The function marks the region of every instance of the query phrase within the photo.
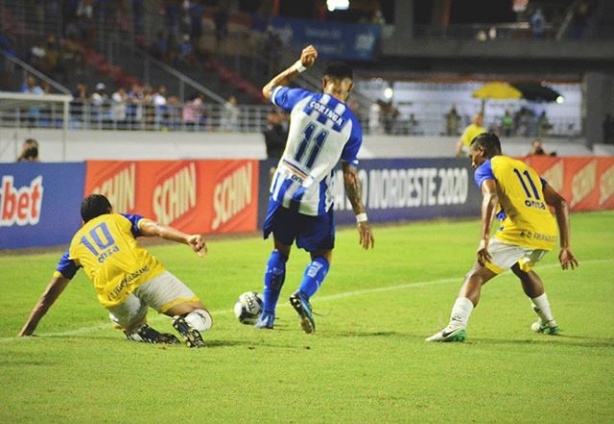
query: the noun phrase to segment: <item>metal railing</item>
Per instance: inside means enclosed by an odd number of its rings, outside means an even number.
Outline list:
[[[163,105],[155,105],[150,101],[136,103],[105,101],[101,103],[88,100],[73,100],[69,107],[67,128],[71,130],[82,130],[169,131],[218,131],[250,133],[266,131],[267,125],[267,117],[274,107],[270,105],[237,105],[235,110],[229,109],[225,104],[207,103],[194,107],[186,103],[174,103]],[[383,134],[395,136],[458,136],[465,126],[462,122],[452,130],[447,126],[446,119],[442,113],[440,116],[428,115],[423,116],[417,115],[410,120],[403,116],[393,119],[387,119],[383,115],[378,128],[370,128],[368,116],[358,115],[364,134]],[[50,102],[15,103],[5,101],[0,104],[0,127],[9,128],[64,128],[64,111],[62,104]],[[499,118],[493,117],[485,123],[487,128],[506,136],[574,138],[579,136],[580,130],[574,117],[551,118],[547,126],[541,126],[536,118],[527,120],[520,125],[512,127],[506,135]],[[187,115],[186,108],[192,109]]]

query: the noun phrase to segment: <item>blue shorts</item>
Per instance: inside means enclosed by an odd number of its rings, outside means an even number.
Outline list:
[[[319,250],[331,250],[334,248],[335,236],[335,226],[332,206],[326,215],[313,216],[305,215],[285,208],[276,202],[269,202],[267,213],[263,226],[263,233],[265,240],[272,233],[275,239],[285,245],[290,246],[296,241],[296,246],[309,252],[313,252]]]

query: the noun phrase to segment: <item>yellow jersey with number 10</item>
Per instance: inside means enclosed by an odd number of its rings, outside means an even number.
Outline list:
[[[121,303],[139,286],[161,274],[165,269],[159,261],[137,243],[136,237],[140,236],[140,225],[147,220],[139,215],[114,214],[101,215],[89,221],[74,235],[68,251],[61,259],[56,270],[65,277],[71,279],[79,267],[83,268],[86,274],[93,281],[100,303],[106,307],[110,307]]]
[[[476,182],[480,188],[485,179],[495,179],[501,211],[497,215],[500,221],[500,226],[495,234],[496,238],[504,242],[535,249],[551,250],[554,246],[558,235],[558,228],[555,220],[544,198],[543,187],[548,183],[539,176],[535,170],[522,161],[501,155],[497,155],[486,161],[476,169],[475,176]]]

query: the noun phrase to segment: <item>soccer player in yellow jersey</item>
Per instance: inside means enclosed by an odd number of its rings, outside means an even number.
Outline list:
[[[502,155],[500,141],[494,133],[482,133],[471,142],[469,153],[475,173],[475,180],[483,195],[481,237],[477,251],[477,262],[467,275],[452,310],[448,326],[425,340],[431,342],[465,341],[466,337],[466,328],[470,315],[479,302],[481,287],[495,276],[509,269],[520,279],[524,292],[530,299],[538,320],[530,327],[537,332],[547,334],[557,334],[559,330],[552,314],[542,281],[533,270],[534,265],[549,251],[554,247],[558,231],[560,246],[559,260],[563,270],[577,267],[578,263],[570,247],[570,232],[568,208],[565,199],[524,162]],[[500,221],[500,226],[491,239],[490,232],[495,215]],[[554,208],[556,219],[551,214],[549,206]]]
[[[113,212],[111,204],[104,195],[94,194],[84,199],[81,206],[81,214],[84,224],[74,236],[67,252],[63,255],[49,284],[18,335],[23,336],[32,335],[39,322],[60,295],[79,268],[83,268],[85,273],[93,282],[99,302],[108,310],[112,321],[131,340],[144,342],[173,344],[180,342],[173,334],[161,333],[146,324],[146,316],[149,307],[173,318],[173,327],[182,335],[187,346],[192,347],[205,346],[201,333],[211,327],[212,319],[206,308],[192,290],[164,268],[158,260],[138,244],[136,238],[140,236],[160,238],[186,244],[201,257],[208,251],[202,235],[190,235],[138,215],[118,214]]]
[[[475,137],[488,131],[483,127],[484,123],[484,116],[482,112],[478,112],[472,116],[472,123],[466,127],[463,133],[457,142],[456,149],[456,156],[459,157],[467,156],[471,142]]]

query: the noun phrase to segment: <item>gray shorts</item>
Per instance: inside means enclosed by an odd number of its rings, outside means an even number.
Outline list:
[[[164,270],[164,272],[138,287],[124,302],[113,307],[108,308],[110,319],[117,325],[123,329],[127,329],[131,330],[144,323],[149,306],[160,313],[164,313],[169,309],[174,306],[181,303],[199,300],[195,293],[170,272]]]

